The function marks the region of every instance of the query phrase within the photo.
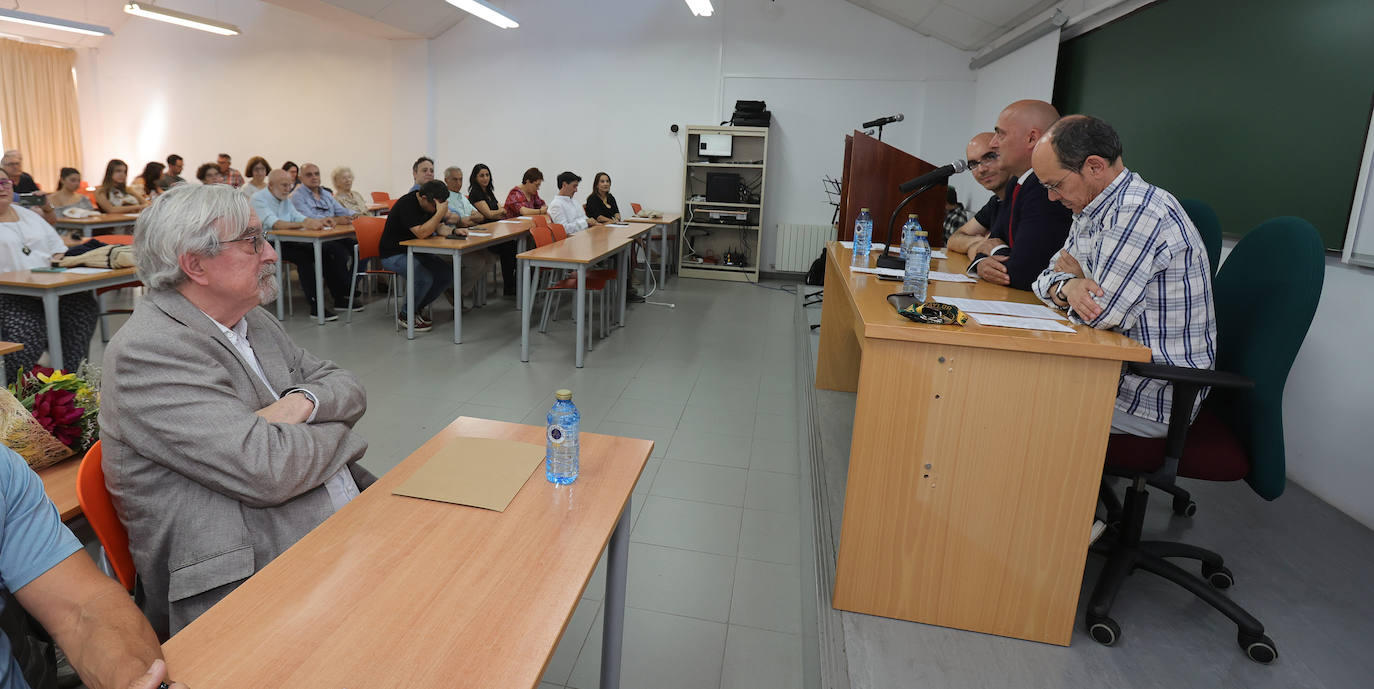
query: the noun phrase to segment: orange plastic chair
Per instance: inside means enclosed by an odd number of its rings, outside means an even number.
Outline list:
[[[101,442],[97,441],[85,454],[78,469],[77,482],[77,495],[83,514],[97,536],[104,554],[121,585],[130,593],[134,591],[136,571],[129,548],[128,534],[118,517],[107,489],[103,472]]]
[[[530,217],[536,227],[546,227],[551,224],[547,215],[535,215]]]
[[[547,227],[551,230],[555,242],[556,241],[561,241],[567,238],[568,235],[563,225],[556,223],[548,223]],[[543,216],[535,216],[539,218]]]
[[[397,289],[399,273],[381,268],[363,268],[364,263],[380,257],[379,247],[386,220],[380,217],[361,216],[354,219],[353,223],[357,242],[354,248],[354,270],[351,284],[348,313],[346,317],[346,323],[351,323],[352,309],[359,279],[363,276],[383,276],[388,279],[389,293],[394,298],[393,307],[398,313],[400,296]]]
[[[387,192],[379,191],[371,191],[371,197],[374,203],[384,203],[391,204],[392,200]]]
[[[637,214],[641,212],[643,207],[640,204],[632,202],[630,205],[634,213]]]
[[[553,306],[552,298],[565,292],[575,293],[578,285],[578,278],[574,275],[548,285],[541,289],[546,294],[539,332],[547,332],[548,323],[552,311],[556,321],[556,311],[557,307]],[[586,284],[589,306],[587,314],[590,319],[594,311],[590,308],[592,294],[600,295],[601,299],[600,313],[602,324],[602,339],[606,337],[609,330],[609,319],[606,305],[607,279],[591,274],[598,271],[590,271],[587,276]],[[530,230],[537,247],[548,245],[566,238],[567,234],[562,224],[551,223],[542,226],[537,225]],[[588,339],[587,348],[591,349],[592,331],[590,327],[586,330]],[[536,278],[536,286],[540,282]],[[542,216],[532,216],[538,218]]]
[[[93,190],[88,189],[84,187],[85,182],[82,182],[83,188],[78,189],[78,193],[86,197],[90,201],[92,208],[99,209],[99,207]]]
[[[92,238],[108,245],[132,245],[134,239],[132,235],[116,234],[109,234],[105,235],[99,235]]]

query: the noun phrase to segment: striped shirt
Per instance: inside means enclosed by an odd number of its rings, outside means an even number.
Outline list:
[[[1064,249],[1078,261],[1087,277],[1097,282],[1106,294],[1096,299],[1103,311],[1093,321],[1084,321],[1071,311],[1070,319],[1096,328],[1117,331],[1152,349],[1154,363],[1205,369],[1215,367],[1216,329],[1209,264],[1200,235],[1174,196],[1148,183],[1125,168],[1108,187],[1074,217]],[[1122,372],[1115,408],[1133,416],[1168,424],[1173,388],[1163,382]],[[1075,276],[1054,270],[1057,255],[1034,282],[1033,292],[1051,306],[1056,284]],[[1195,416],[1206,390],[1192,411]]]

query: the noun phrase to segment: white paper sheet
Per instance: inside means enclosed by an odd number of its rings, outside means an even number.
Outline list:
[[[958,273],[952,273],[937,271],[930,271],[928,280],[961,283],[975,283],[977,280],[966,275]],[[941,300],[946,302],[949,300],[941,298]]]
[[[631,225],[628,223],[607,223],[607,226],[612,227],[628,227]]]
[[[1024,318],[1008,316],[974,313],[969,313],[972,319],[982,325],[1059,332],[1074,333],[1073,329],[1057,321],[1035,318]]]
[[[942,302],[951,304],[970,314],[988,314],[1027,318],[1066,320],[1065,316],[1043,305],[991,300],[984,300],[961,298],[941,298]]]
[[[899,269],[868,267],[859,267],[851,266],[851,271],[892,277],[904,277],[904,271]]]
[[[886,249],[887,245],[883,243],[874,242],[871,246],[872,251],[882,251]],[[845,248],[853,250],[853,241],[840,241],[841,245]]]
[[[468,231],[468,237],[489,237],[493,236],[491,232]]]
[[[521,224],[522,221],[516,220],[501,220],[496,222],[507,224]]]
[[[945,251],[941,249],[932,250],[931,255],[932,259],[945,259],[948,257]]]
[[[64,272],[75,274],[95,274],[108,272],[112,269],[105,268],[89,267],[73,267],[68,269]]]

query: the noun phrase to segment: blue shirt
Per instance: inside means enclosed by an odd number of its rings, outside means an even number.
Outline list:
[[[299,185],[289,198],[298,211],[307,217],[312,218],[351,217],[357,215],[341,205],[328,190],[320,186],[318,198],[304,185]]]
[[[20,456],[8,448],[0,445],[0,531],[0,585],[11,592],[18,591],[80,549],[80,543],[62,523],[56,508],[47,497],[41,481]],[[6,635],[0,633],[0,689],[28,689]]]
[[[279,200],[271,194],[270,189],[265,188],[255,193],[251,199],[251,204],[263,225],[265,231],[271,232],[278,221],[293,222],[302,222],[307,219],[293,204],[289,195],[286,199]]]

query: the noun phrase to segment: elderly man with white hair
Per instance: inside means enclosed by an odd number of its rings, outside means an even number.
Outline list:
[[[239,191],[224,185],[180,186],[163,193],[137,220],[134,248],[139,276],[149,292],[106,349],[100,418],[105,479],[125,528],[144,593],[144,610],[159,633],[176,633],[344,505],[376,479],[358,465],[368,445],[353,429],[366,410],[366,393],[356,376],[296,346],[273,315],[258,306],[275,298],[277,257],[256,214]]]

